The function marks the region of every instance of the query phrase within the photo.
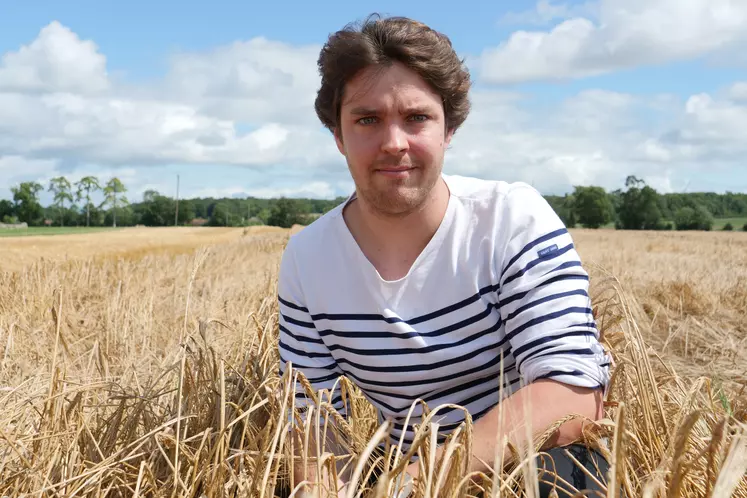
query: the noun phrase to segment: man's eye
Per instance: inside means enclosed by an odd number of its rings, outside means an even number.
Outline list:
[[[359,124],[372,124],[375,122],[376,118],[374,117],[363,117],[365,118],[360,118],[358,121]]]
[[[420,122],[426,121],[428,118],[429,117],[423,114],[416,114],[418,115],[413,115],[411,118],[412,120]]]

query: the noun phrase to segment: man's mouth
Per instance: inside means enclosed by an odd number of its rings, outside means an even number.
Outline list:
[[[378,173],[388,177],[403,178],[409,175],[415,168],[411,166],[401,166],[397,167],[390,167],[380,168],[376,170]]]

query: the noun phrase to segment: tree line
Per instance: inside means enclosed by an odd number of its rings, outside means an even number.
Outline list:
[[[0,199],[0,221],[7,223],[25,222],[30,226],[50,225],[63,226],[156,226],[193,225],[226,226],[272,225],[288,228],[295,224],[307,224],[344,201],[344,196],[329,200],[277,198],[204,198],[176,199],[153,190],[144,192],[142,201],[132,203],[126,198],[127,188],[117,176],[103,182],[94,176],[87,176],[74,183],[61,176],[50,180],[46,190],[53,194],[53,203],[43,208],[38,195],[46,188],[38,182],[24,182],[11,188],[12,200]],[[702,192],[661,194],[636,176],[628,176],[625,187],[609,192],[599,186],[575,186],[573,192],[562,196],[545,195],[548,202],[567,226],[592,228],[611,227],[630,230],[712,230],[716,218],[747,217],[747,194]],[[747,224],[737,228],[727,224],[724,229],[747,229]],[[101,202],[92,202],[98,192]]]
[[[747,217],[747,194],[729,192],[721,194],[711,192],[673,193],[661,194],[642,180],[634,176],[627,176],[625,187],[609,192],[598,186],[575,186],[573,193],[562,196],[546,196],[547,200],[566,225],[570,227],[580,226],[594,229],[610,226],[624,230],[698,230],[709,231],[713,229],[716,218]],[[735,227],[728,223],[724,227],[725,231],[739,229],[747,231],[747,223],[740,227]]]
[[[25,222],[30,226],[52,225],[57,226],[114,227],[142,225],[149,226],[199,225],[216,226],[230,226],[271,225],[289,228],[295,224],[307,224],[343,201],[342,197],[331,200],[278,198],[266,199],[250,197],[246,198],[204,198],[176,199],[153,190],[145,191],[141,202],[130,202],[126,196],[127,188],[119,178],[114,177],[104,182],[93,176],[87,176],[74,183],[62,176],[50,180],[45,189],[53,195],[53,202],[48,206],[42,206],[39,197],[46,187],[38,182],[24,182],[11,188],[12,199],[0,199],[0,222],[9,224]],[[96,197],[104,199],[97,203],[92,200]]]

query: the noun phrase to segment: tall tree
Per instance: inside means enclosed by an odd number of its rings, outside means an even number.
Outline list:
[[[588,186],[590,187],[576,186],[573,194],[574,200],[574,211],[579,222],[587,228],[597,229],[609,223],[613,220],[614,210],[610,197],[602,187]]]
[[[86,226],[89,227],[90,223],[91,194],[92,191],[96,191],[102,189],[97,178],[93,176],[87,176],[80,179],[75,185],[77,189],[76,194],[76,200],[78,201],[85,200],[86,204]]]
[[[123,195],[127,190],[121,181],[116,177],[111,178],[103,188],[104,200],[101,206],[111,206],[113,217],[113,222],[112,226],[116,228],[116,211],[119,206],[126,205],[128,202],[125,196]]]
[[[73,203],[72,187],[68,179],[63,176],[51,178],[48,190],[54,194],[54,199],[53,204],[59,212],[60,216],[60,226],[64,226],[64,216],[65,202]]]
[[[12,202],[6,199],[0,199],[0,222],[7,222],[3,220],[8,220],[7,223],[12,223],[11,219],[14,217],[14,207]]]
[[[629,176],[626,180],[627,191],[620,193],[618,209],[619,228],[634,230],[655,230],[663,228],[662,215],[660,204],[661,198],[657,191],[635,176]]]
[[[29,225],[33,225],[40,221],[43,216],[43,209],[39,201],[38,196],[39,192],[43,190],[43,186],[37,182],[24,182],[17,186],[11,187],[14,203],[14,211],[20,222],[25,222]]]

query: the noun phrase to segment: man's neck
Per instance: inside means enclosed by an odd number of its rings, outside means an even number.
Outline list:
[[[444,181],[440,179],[429,197],[420,208],[403,216],[394,217],[384,215],[371,208],[359,198],[346,210],[345,219],[351,233],[366,256],[385,279],[395,279],[404,276],[439,228],[448,207],[450,193]]]

